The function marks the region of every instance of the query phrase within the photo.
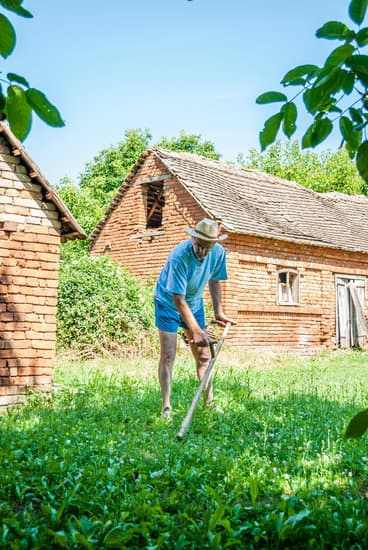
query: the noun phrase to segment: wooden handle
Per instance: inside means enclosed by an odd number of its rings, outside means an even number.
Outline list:
[[[227,335],[231,325],[231,323],[227,323],[225,327],[221,337],[213,354],[213,347],[211,350],[212,357],[207,368],[196,393],[186,415],[180,428],[177,434],[177,439],[182,440],[185,435],[187,430],[189,427],[194,411],[199,400],[202,392],[209,378],[225,338]]]

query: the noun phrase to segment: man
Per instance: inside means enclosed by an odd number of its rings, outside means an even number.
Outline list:
[[[179,327],[183,328],[190,345],[195,361],[199,381],[203,377],[210,359],[209,337],[205,330],[205,323],[203,301],[204,286],[208,283],[214,310],[215,318],[219,324],[224,325],[228,322],[234,323],[233,319],[228,318],[223,311],[221,293],[221,280],[227,279],[225,249],[218,243],[227,238],[227,235],[219,235],[219,228],[216,221],[204,218],[193,228],[184,228],[191,238],[178,244],[171,252],[158,278],[155,290],[155,313],[156,325],[159,330],[160,342],[160,359],[158,373],[162,397],[162,416],[171,419],[171,404],[170,400],[172,380],[172,369],[176,354],[177,332]],[[212,380],[209,380],[205,389],[205,405],[210,405],[213,399]]]

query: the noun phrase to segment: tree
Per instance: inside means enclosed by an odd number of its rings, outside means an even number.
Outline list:
[[[30,130],[32,122],[32,111],[38,115],[41,119],[49,125],[55,127],[60,127],[65,125],[57,108],[51,104],[43,92],[30,86],[26,78],[15,73],[8,72],[5,78],[0,78],[0,119],[7,119],[12,131],[20,140],[24,140],[28,134]],[[16,42],[16,34],[13,26],[6,16],[0,13],[0,55],[5,59],[13,52]],[[0,0],[0,6],[22,17],[29,18],[33,17],[29,11],[22,7],[23,0]]]
[[[80,185],[81,189],[85,190],[89,189],[94,196],[104,204],[108,203],[111,198],[111,193],[116,191],[120,186],[128,173],[140,156],[149,146],[152,136],[148,129],[130,129],[125,132],[125,139],[121,141],[116,145],[100,151],[91,162],[87,163],[80,177]]]
[[[289,100],[285,94],[277,91],[270,91],[260,95],[255,102],[259,104],[282,102],[279,112],[267,119],[260,134],[260,141],[262,151],[274,142],[281,127],[285,135],[289,138],[296,132],[297,109],[295,99],[302,97],[306,109],[313,116],[313,121],[306,131],[302,139],[302,148],[315,147],[324,141],[333,130],[334,124],[338,122],[341,135],[351,159],[355,159],[356,165],[361,176],[368,184],[368,141],[367,137],[368,115],[368,55],[361,54],[361,49],[368,45],[368,27],[361,28],[368,6],[368,0],[350,0],[348,11],[351,20],[359,27],[355,31],[340,21],[329,21],[316,31],[317,38],[339,41],[343,43],[331,51],[322,67],[312,64],[300,65],[288,71],[281,81],[283,87],[302,86],[300,90]]]
[[[201,135],[191,134],[189,135],[185,134],[184,130],[181,130],[178,138],[173,137],[169,139],[163,136],[156,146],[167,149],[180,152],[187,152],[196,154],[201,156],[218,160],[221,155],[216,152],[213,142],[209,141],[201,141]]]
[[[333,190],[349,194],[368,194],[368,187],[359,175],[354,164],[345,149],[341,149],[335,152],[327,151],[318,154],[311,151],[302,151],[297,141],[285,142],[279,140],[262,153],[254,149],[250,150],[247,156],[239,155],[238,160],[242,167],[256,169],[289,180],[297,182],[305,187],[310,188],[318,192],[325,192]]]

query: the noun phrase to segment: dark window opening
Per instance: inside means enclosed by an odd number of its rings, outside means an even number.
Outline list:
[[[164,195],[164,189],[162,183],[157,183],[153,184],[149,184],[147,187],[146,206],[146,213],[147,217],[146,222],[146,228],[156,228],[161,227],[162,223],[163,208],[165,204]]]

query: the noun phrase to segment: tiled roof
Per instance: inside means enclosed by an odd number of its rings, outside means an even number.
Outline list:
[[[155,148],[144,153],[137,162],[116,195],[106,212],[105,216],[97,226],[91,236],[92,241],[96,238],[112,212],[122,199],[133,178],[151,151],[180,182],[207,213],[209,217],[220,220],[227,232],[251,235],[295,242],[368,253],[368,198],[364,196],[351,196],[339,193],[317,193],[296,183],[281,179],[255,170],[243,169],[235,165],[205,158],[194,154],[176,152]]]
[[[233,232],[356,251],[368,252],[368,198],[364,196],[351,196],[340,193],[317,193],[294,182],[287,181],[255,170],[243,169],[234,165],[186,153],[180,153],[154,148],[154,152],[195,198],[210,216],[221,221],[227,230]]]

